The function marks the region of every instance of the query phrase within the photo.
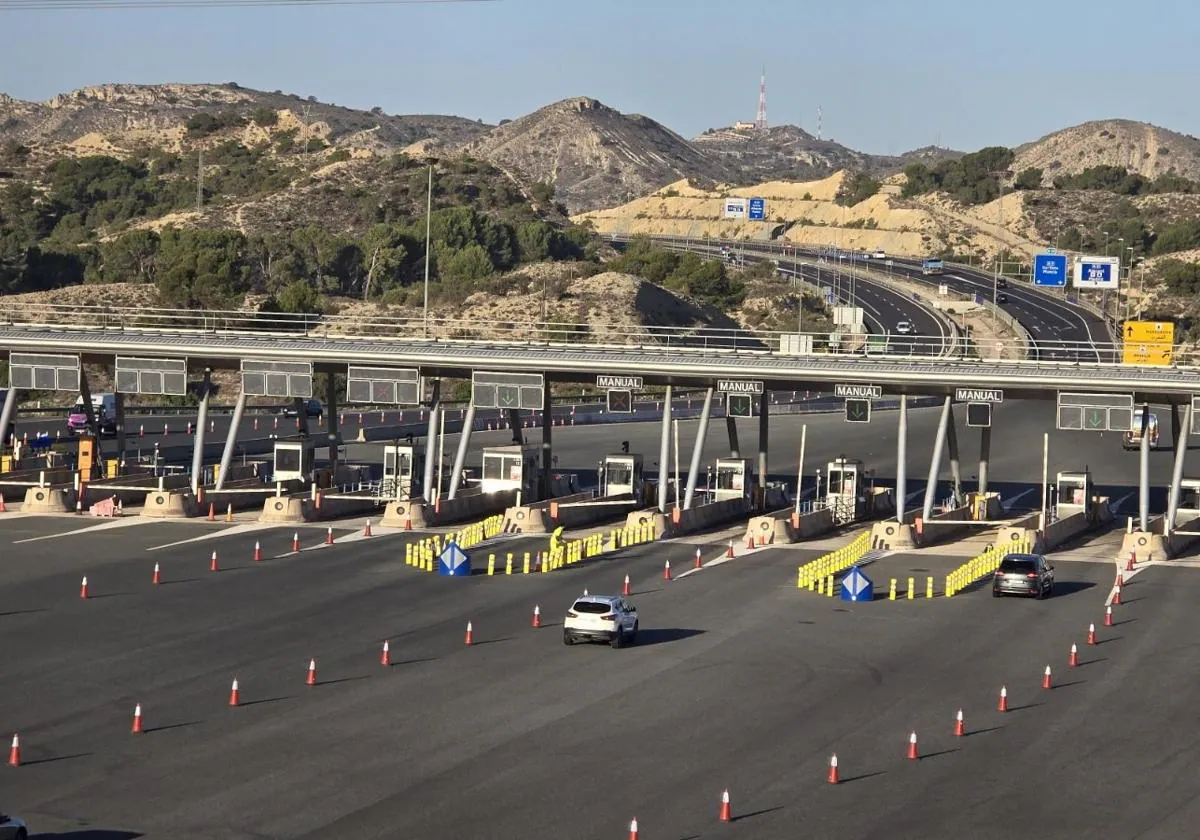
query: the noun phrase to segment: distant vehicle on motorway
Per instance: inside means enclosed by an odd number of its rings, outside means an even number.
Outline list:
[[[922,261],[922,275],[941,275],[944,271],[944,264],[942,259],[930,258]]]
[[[911,322],[904,320],[906,321],[900,321],[896,324],[895,333],[899,335],[911,335],[915,334],[915,327]]]
[[[27,827],[25,822],[17,817],[0,813],[0,840],[26,840],[27,836]]]
[[[1002,277],[998,277],[996,282],[998,288],[1008,288],[1008,280]]]
[[[635,643],[638,629],[638,615],[635,607],[620,596],[587,595],[577,599],[568,611],[564,620],[563,642],[568,646],[580,641],[600,641],[609,643],[615,649],[627,643]]]
[[[1006,594],[1017,594],[1031,596],[1040,599],[1052,594],[1054,583],[1054,568],[1043,554],[1021,554],[1013,553],[1005,556],[993,577],[992,593],[994,598]]]
[[[323,413],[323,408],[320,402],[315,399],[308,399],[304,404],[306,416],[320,418]],[[297,417],[298,413],[294,405],[289,405],[284,409],[283,413],[285,417]]]
[[[82,434],[89,433],[102,435],[107,434],[116,434],[116,407],[115,394],[95,394],[91,396],[92,407],[98,429],[90,429],[88,424],[86,407],[81,395],[68,413],[67,422],[68,430],[75,434]]]
[[[878,249],[872,254],[872,258],[877,260],[881,260],[886,259],[886,253],[883,249]]]
[[[1008,303],[1009,299],[1006,293],[1002,292],[998,292],[995,299],[996,303]]]
[[[1139,407],[1134,410],[1131,422],[1130,430],[1124,433],[1122,442],[1124,450],[1132,450],[1140,448],[1142,437],[1142,430],[1144,409]],[[1151,411],[1146,425],[1150,448],[1157,449],[1159,441],[1159,427],[1157,415]]]

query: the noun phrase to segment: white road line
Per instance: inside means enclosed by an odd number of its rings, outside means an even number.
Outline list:
[[[155,519],[139,517],[115,519],[99,524],[64,532],[46,535],[14,541],[13,545],[68,536],[94,531],[107,530],[115,528],[126,527],[141,525],[156,521]]]
[[[1006,513],[1018,501],[1026,496],[1036,492],[1036,488],[1031,488],[1010,498],[1001,500],[1001,505]]]
[[[146,551],[153,551],[210,539],[214,537],[235,535],[259,531],[281,526],[279,524],[254,522],[242,524],[204,534],[199,536],[170,543],[147,548]]]
[[[1117,513],[1125,502],[1134,495],[1132,491],[1118,499],[1110,508],[1113,513]]]

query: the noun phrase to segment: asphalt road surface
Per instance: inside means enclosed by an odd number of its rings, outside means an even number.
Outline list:
[[[1194,607],[1200,581],[1191,570],[1150,569],[1134,578],[1112,629],[1099,627],[1112,566],[1060,562],[1058,596],[1043,602],[991,598],[985,589],[942,600],[850,605],[794,589],[794,566],[812,553],[772,548],[664,582],[662,560],[686,569],[692,545],[660,543],[559,573],[447,580],[403,566],[403,534],[353,540],[288,556],[290,528],[232,532],[196,523],[156,523],[20,543],[73,527],[71,518],[1,518],[4,655],[0,660],[0,724],[21,733],[24,766],[6,769],[5,807],[50,836],[79,838],[441,838],[624,837],[635,815],[644,837],[977,837],[1184,837],[1197,816],[1189,761],[1197,745],[1187,648],[1198,627]],[[625,650],[561,644],[561,615],[580,591],[614,591],[629,573],[640,618],[639,644]],[[731,791],[735,823],[716,822],[720,792]],[[842,785],[826,784],[827,762],[839,756]],[[145,734],[128,731],[136,703],[142,704]],[[952,737],[954,713],[963,709],[969,736]],[[1101,646],[1082,645],[1088,622],[1098,624]],[[912,731],[918,732],[921,761],[904,758]],[[1066,669],[1070,643],[1080,644],[1082,667]],[[310,656],[317,659],[319,685],[303,684]],[[240,679],[241,707],[226,704],[232,678]],[[1008,687],[1011,712],[994,710],[1000,685]],[[1046,663],[1054,666],[1055,690],[1039,687]],[[378,664],[383,639],[391,641],[392,668]],[[89,575],[93,598],[77,597],[82,574]],[[529,627],[534,604],[541,605],[545,627]],[[162,563],[164,584],[150,585],[152,563]],[[249,560],[254,540],[263,543],[264,563]],[[224,570],[208,572],[211,551],[218,550]],[[475,645],[463,645],[465,622],[473,622]],[[320,543],[321,530],[307,529],[303,545]]]

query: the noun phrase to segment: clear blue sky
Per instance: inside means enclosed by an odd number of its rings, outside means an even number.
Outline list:
[[[379,105],[390,113],[450,113],[497,123],[569,96],[590,95],[621,111],[647,114],[689,138],[709,127],[754,118],[760,64],[768,68],[768,121],[815,127],[817,105],[824,107],[824,136],[868,152],[897,153],[933,143],[969,151],[990,144],[1014,145],[1084,120],[1117,117],[1147,121],[1186,133],[1200,134],[1194,91],[1200,63],[1194,40],[1200,29],[1200,5],[1166,0],[1013,0],[1000,4],[974,0],[743,0],[498,0],[492,3],[432,6],[342,6],[168,10],[0,11],[0,90],[23,99],[41,99],[82,86],[104,82],[227,81],[363,108]]]

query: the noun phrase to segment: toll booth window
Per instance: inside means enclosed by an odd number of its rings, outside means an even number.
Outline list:
[[[632,470],[628,464],[609,463],[607,466],[607,480],[609,484],[626,485],[632,484]]]
[[[1080,505],[1084,504],[1084,490],[1081,488],[1074,488],[1072,491],[1072,504]]]
[[[400,454],[398,457],[397,473],[403,475],[408,475],[412,473],[411,464],[411,457],[406,454]]]
[[[741,490],[743,487],[742,477],[739,471],[732,470],[720,470],[717,474],[717,489],[724,490]]]
[[[523,461],[520,457],[513,456],[504,458],[504,473],[501,478],[511,481],[521,481],[523,477],[522,471]]]
[[[301,454],[300,450],[294,449],[280,449],[275,452],[276,471],[286,471],[295,472],[301,470]]]
[[[504,478],[503,471],[503,459],[499,457],[493,457],[489,458],[485,458],[483,465],[483,478],[486,480],[498,480]]]
[[[830,494],[839,495],[848,492],[842,488],[844,483],[843,478],[848,476],[841,470],[829,470],[828,477],[827,492]],[[852,481],[850,490],[852,491]]]

